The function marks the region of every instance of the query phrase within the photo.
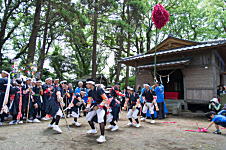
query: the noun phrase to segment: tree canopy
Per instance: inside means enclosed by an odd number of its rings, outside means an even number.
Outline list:
[[[153,0],[71,0],[42,0],[38,1],[34,0],[0,0],[0,65],[0,70],[5,69],[16,70],[28,76],[37,76],[43,78],[56,74],[59,79],[69,78],[68,74],[73,74],[75,78],[81,78],[85,76],[90,75],[95,78],[97,74],[104,74],[108,77],[110,82],[122,80],[129,83],[128,77],[136,71],[121,66],[117,61],[123,57],[144,53],[151,49],[154,45],[156,37],[155,27],[151,19],[151,12],[155,4],[160,3],[164,5],[170,14],[170,22],[163,29],[158,31],[157,43],[160,42],[169,35],[184,39],[199,41],[221,38],[226,38],[226,25],[225,2],[221,0]],[[15,69],[15,62],[18,63],[18,68]]]

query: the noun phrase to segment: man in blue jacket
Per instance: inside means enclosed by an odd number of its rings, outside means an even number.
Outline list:
[[[165,104],[164,99],[164,87],[161,83],[157,82],[156,82],[154,86],[154,92],[156,93],[157,99],[158,109],[159,107],[158,118],[160,119],[164,119],[165,117],[164,102]]]

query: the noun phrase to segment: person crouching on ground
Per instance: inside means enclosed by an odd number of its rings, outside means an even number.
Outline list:
[[[139,98],[139,94],[137,93],[135,93],[134,89],[130,87],[128,87],[129,93],[127,98],[126,99],[126,104],[125,102],[124,108],[128,108],[126,107],[129,106],[128,109],[127,118],[128,118],[130,122],[126,125],[131,126],[133,126],[134,125],[132,120],[133,118],[136,122],[136,123],[135,127],[139,128],[140,126],[140,124],[138,118],[138,114],[140,110],[141,107]]]
[[[218,100],[217,98],[214,98],[210,100],[209,105],[209,110],[212,111],[216,112],[217,113],[220,111],[221,105]]]
[[[226,116],[220,115],[215,115],[217,114],[213,111],[210,112],[205,115],[211,120],[211,122],[206,129],[207,130],[213,125],[215,125],[216,129],[217,130],[212,133],[216,134],[221,134],[220,128],[220,126],[225,127],[226,127]]]
[[[97,117],[97,122],[99,123],[100,127],[101,135],[97,140],[98,143],[101,143],[106,142],[104,131],[105,131],[105,118],[104,120],[106,113],[107,101],[108,99],[103,89],[100,87],[95,86],[95,82],[91,79],[88,79],[86,82],[86,87],[91,90],[88,93],[88,101],[87,105],[86,110],[88,113],[86,116],[86,120],[87,120],[91,128],[91,130],[87,131],[87,134],[96,134],[97,132],[97,131],[94,124],[94,119],[96,115]]]

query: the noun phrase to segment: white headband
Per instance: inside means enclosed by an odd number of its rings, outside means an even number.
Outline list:
[[[30,78],[26,78],[26,81],[31,80],[33,79]]]
[[[10,74],[8,72],[3,70],[2,73],[4,73],[8,75]]]
[[[127,87],[128,90],[130,90],[134,91],[134,89],[130,87]]]
[[[67,82],[68,81],[64,80],[60,82],[60,84],[67,83]]]
[[[86,84],[90,84],[95,85],[95,82],[93,81],[87,81]]]
[[[144,86],[149,86],[150,88],[150,85],[148,84],[144,84]]]

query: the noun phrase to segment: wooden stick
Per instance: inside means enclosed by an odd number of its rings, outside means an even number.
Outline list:
[[[29,96],[27,109],[26,120],[26,124],[28,122],[29,112],[30,106],[30,102],[31,92],[29,90]]]
[[[67,121],[65,111],[63,109],[62,105],[60,103],[60,106],[62,110],[66,124],[66,125],[68,129],[70,133],[71,131],[69,125]]]

